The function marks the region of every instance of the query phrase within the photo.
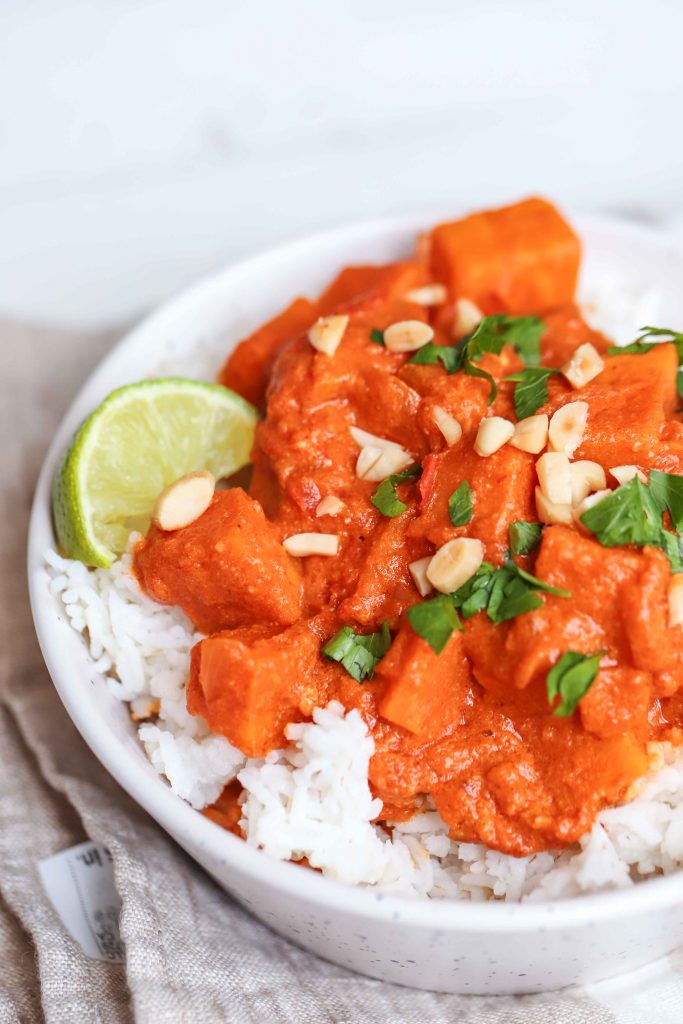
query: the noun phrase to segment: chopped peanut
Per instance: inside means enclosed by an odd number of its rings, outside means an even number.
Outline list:
[[[440,547],[431,559],[427,568],[426,574],[429,581],[440,593],[451,593],[455,591],[470,579],[482,564],[484,553],[484,546],[480,540],[471,538],[457,538],[446,543]]]
[[[345,315],[332,316],[319,318],[315,324],[310,328],[308,335],[310,343],[316,350],[330,356],[334,355],[342,339],[348,325],[349,317]]]
[[[452,331],[454,337],[458,339],[472,332],[476,328],[483,317],[483,313],[475,303],[466,298],[459,298],[455,304],[455,318]]]
[[[310,532],[290,536],[283,541],[283,546],[290,555],[297,557],[304,557],[312,555],[337,556],[339,548],[339,536],[334,534],[327,534]]]
[[[562,373],[574,388],[579,389],[588,383],[600,374],[604,368],[604,362],[600,355],[592,344],[588,342],[579,346],[575,351],[568,362],[562,368]]]
[[[187,474],[179,478],[166,487],[157,498],[152,514],[152,520],[159,529],[166,531],[173,531],[189,525],[201,516],[211,504],[215,489],[215,479],[209,471],[195,471]]]
[[[316,517],[320,518],[327,515],[332,516],[338,515],[345,507],[345,503],[338,497],[334,495],[328,495],[320,501],[316,509]]]
[[[356,475],[361,479],[374,482],[382,481],[393,474],[405,469],[412,461],[411,455],[398,446],[382,449],[371,446],[365,446],[360,453],[356,465]]]
[[[542,491],[540,487],[536,486],[535,491],[536,510],[539,520],[544,523],[551,525],[570,525],[572,522],[572,506],[568,503],[556,503],[549,501]]]
[[[434,336],[434,332],[430,325],[418,320],[409,320],[395,323],[386,328],[384,332],[384,346],[390,351],[398,353],[415,351],[421,348],[432,340]]]
[[[548,417],[545,413],[528,417],[516,422],[514,434],[510,441],[511,446],[531,454],[539,454],[547,444],[548,432]]]
[[[562,452],[570,458],[582,442],[586,426],[589,408],[587,403],[582,401],[569,402],[557,410],[550,419],[548,436],[550,449],[555,452]]]
[[[671,577],[668,592],[668,600],[669,608],[668,623],[670,627],[680,626],[683,622],[683,574],[676,574]]]
[[[474,449],[477,454],[483,457],[489,456],[497,451],[507,443],[513,437],[515,430],[515,424],[501,417],[493,416],[481,419],[474,444]]]
[[[349,431],[352,437],[361,448],[369,446],[381,449],[395,449],[404,450],[397,443],[370,433],[355,426],[350,426]]]
[[[440,406],[434,406],[432,413],[434,421],[449,446],[456,444],[462,438],[462,428],[459,422],[453,416]]]
[[[578,522],[581,516],[588,510],[613,493],[609,488],[601,489],[587,496],[581,501],[573,507],[573,517]]]
[[[441,284],[435,283],[410,290],[402,297],[407,301],[428,307],[443,304],[447,298],[447,290],[445,286]]]
[[[636,476],[640,479],[642,483],[647,484],[647,476],[640,468],[634,465],[622,465],[611,468],[609,472],[617,481],[621,485],[628,483]]]
[[[570,464],[572,491],[572,505],[579,505],[591,492],[606,488],[606,476],[604,470],[600,464],[586,460],[580,460]]]
[[[427,568],[432,560],[432,556],[427,556],[409,563],[408,568],[420,596],[424,597],[428,595],[433,589],[432,585],[427,577]]]
[[[547,452],[537,460],[536,467],[540,488],[543,494],[548,501],[556,505],[571,505],[572,497],[572,480],[569,459],[562,452]]]
[[[383,449],[373,446],[366,446],[361,449],[356,464],[356,476],[360,479],[368,479],[367,475],[378,462],[382,455]]]

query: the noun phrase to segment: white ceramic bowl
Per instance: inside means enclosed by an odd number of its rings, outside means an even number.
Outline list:
[[[29,578],[35,625],[49,671],[71,718],[101,763],[142,807],[227,890],[272,928],[319,955],[366,974],[413,987],[467,993],[531,992],[599,980],[647,963],[683,943],[683,873],[638,884],[629,890],[540,905],[422,901],[391,897],[365,889],[347,887],[296,866],[271,860],[220,828],[176,798],[146,760],[124,706],[90,680],[89,659],[80,637],[70,627],[48,590],[42,555],[53,542],[49,495],[56,460],[81,420],[114,386],[177,369],[179,359],[189,369],[213,350],[215,367],[240,337],[285,305],[297,293],[315,294],[343,264],[390,260],[409,252],[416,232],[429,221],[413,218],[364,224],[294,243],[227,269],[199,284],[149,318],[118,344],[83,387],[56,434],[39,479],[30,527]],[[683,324],[683,251],[649,231],[605,220],[576,218],[585,246],[584,272],[588,277],[612,274],[628,286],[659,286],[663,293],[662,324]]]

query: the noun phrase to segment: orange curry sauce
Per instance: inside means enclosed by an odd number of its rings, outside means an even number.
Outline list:
[[[577,398],[590,406],[585,434],[572,459],[593,460],[607,470],[625,464],[683,473],[683,427],[676,415],[677,355],[673,344],[659,344],[646,354],[606,355],[609,342],[585,324],[573,300],[581,245],[554,207],[536,198],[439,227],[420,240],[414,261],[344,269],[316,302],[301,298],[235,348],[219,379],[265,410],[256,432],[251,486],[220,491],[197,522],[169,534],[153,527],[136,552],[136,570],[146,592],[160,602],[180,605],[207,637],[194,648],[187,706],[248,756],[261,756],[285,743],[284,729],[334,698],[362,713],[375,741],[369,782],[385,805],[383,817],[407,817],[428,793],[456,837],[517,855],[570,844],[588,830],[601,808],[619,801],[648,766],[649,741],[680,738],[683,628],[668,626],[669,561],[658,547],[604,547],[580,524],[544,526],[540,546],[517,562],[542,580],[571,592],[570,598],[543,593],[541,607],[495,625],[483,611],[468,619],[438,654],[412,629],[405,612],[421,600],[407,566],[457,536],[483,541],[486,561],[500,567],[507,555],[509,524],[518,520],[537,522],[535,456],[507,444],[486,458],[474,452],[479,421],[492,414],[514,421],[513,384],[502,379],[524,366],[512,346],[478,363],[499,383],[498,397],[488,406],[488,380],[409,361],[412,353],[395,353],[371,340],[371,332],[405,319],[431,322],[437,344],[454,345],[454,302],[466,296],[486,314],[538,315],[546,325],[540,344],[542,365],[560,368],[586,340],[604,356],[605,369],[577,392],[562,375],[550,376],[546,414]],[[400,444],[422,465],[422,479],[397,487],[407,509],[394,519],[383,515],[369,501],[378,485],[356,476],[359,447],[348,430],[352,425]],[[342,625],[366,635],[388,622],[393,643],[370,679],[359,683],[320,650]],[[555,717],[546,690],[546,674],[568,650],[589,653],[605,650],[598,675],[572,715]],[[291,557],[281,545],[285,537],[306,532],[334,533],[341,539],[337,556]],[[333,356],[314,350],[306,333],[317,318],[335,313],[349,314],[343,339]],[[466,526],[451,525],[447,499],[464,480],[472,490],[473,516]],[[448,300],[430,308],[405,298],[407,292],[435,281],[446,286]],[[433,418],[438,405],[462,425],[462,439],[449,447]],[[320,500],[333,494],[345,504],[337,516],[315,516]]]

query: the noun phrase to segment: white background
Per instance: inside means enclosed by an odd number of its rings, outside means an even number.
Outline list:
[[[679,230],[683,229],[683,2],[576,0],[572,3],[435,0],[316,0],[240,0],[0,0],[0,312],[71,324],[98,324],[133,316],[208,269],[279,240],[348,221],[397,211],[460,209],[541,191],[565,204],[614,211]]]

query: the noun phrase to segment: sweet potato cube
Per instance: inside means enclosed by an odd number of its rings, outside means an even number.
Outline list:
[[[532,198],[508,207],[474,214],[463,219],[436,227],[431,236],[431,268],[435,277],[444,282],[455,297],[465,297],[473,301],[487,314],[502,311],[518,314],[527,314],[557,307],[573,300],[580,259],[580,243],[570,226],[550,203],[538,198]]]
[[[482,540],[486,548],[485,558],[498,564],[509,545],[508,534],[509,524],[514,521],[534,519],[533,494],[535,472],[533,457],[507,445],[488,457],[482,458],[469,447],[463,449],[458,445],[432,457],[436,464],[435,471],[429,473],[430,493],[423,492],[422,513],[408,531],[411,537],[424,537],[439,546],[453,537],[464,535]],[[452,527],[448,507],[449,498],[464,481],[468,482],[472,490],[473,512],[471,521],[464,527]]]
[[[523,688],[535,679],[542,678],[567,650],[594,652],[603,648],[622,665],[647,668],[649,646],[645,640],[649,623],[662,613],[664,578],[668,573],[663,554],[652,549],[607,548],[591,537],[582,535],[572,528],[554,526],[545,529],[534,570],[534,575],[556,587],[566,589],[572,596],[566,597],[543,594],[543,606],[512,620],[505,646],[505,656],[499,664],[500,679],[510,678],[518,688]],[[640,592],[643,587],[642,597],[635,604],[632,595]]]
[[[649,466],[660,446],[661,432],[667,418],[673,415],[676,405],[676,386],[677,358],[675,346],[661,343],[645,354],[606,356],[604,370],[579,392],[563,390],[551,400],[551,409],[578,398],[590,405],[583,442],[573,457],[599,462],[606,468],[619,465],[634,464],[644,467]]]
[[[193,649],[190,681],[187,690],[187,704],[189,712],[204,717],[212,730],[226,736],[231,743],[249,757],[262,756],[285,743],[284,729],[287,724],[303,718],[302,707],[309,711],[317,701],[316,671],[325,672],[326,668],[319,656],[320,640],[303,622],[277,634],[262,627],[218,633],[202,641]]]
[[[413,588],[408,567],[411,558],[406,543],[406,532],[412,517],[412,511],[408,510],[396,518],[384,518],[379,524],[365,547],[365,553],[357,582],[353,591],[339,606],[339,615],[343,621],[352,620],[362,624],[373,624],[385,618],[391,620],[396,608],[395,592],[411,593]],[[411,485],[403,485],[401,493],[407,492]]]
[[[258,329],[251,335],[239,343],[229,357],[219,374],[219,383],[235,391],[256,405],[260,405],[264,398],[271,368],[278,351],[289,341],[297,337],[309,328],[318,316],[317,307],[306,298],[298,298],[281,313]]]
[[[161,603],[180,605],[201,632],[207,632],[257,623],[289,625],[301,616],[301,578],[296,563],[282,547],[277,529],[267,521],[260,505],[237,487],[217,494],[209,508],[201,517],[187,527],[167,533],[154,527],[136,549],[135,568],[142,586],[150,596]]]
[[[470,683],[470,673],[463,651],[461,633],[454,633],[440,654],[436,654],[426,642],[414,632],[408,622],[404,621],[388,653],[376,668],[377,677],[387,682],[379,703],[380,714],[390,722],[424,739],[438,736],[449,723],[459,717],[465,695]]]

